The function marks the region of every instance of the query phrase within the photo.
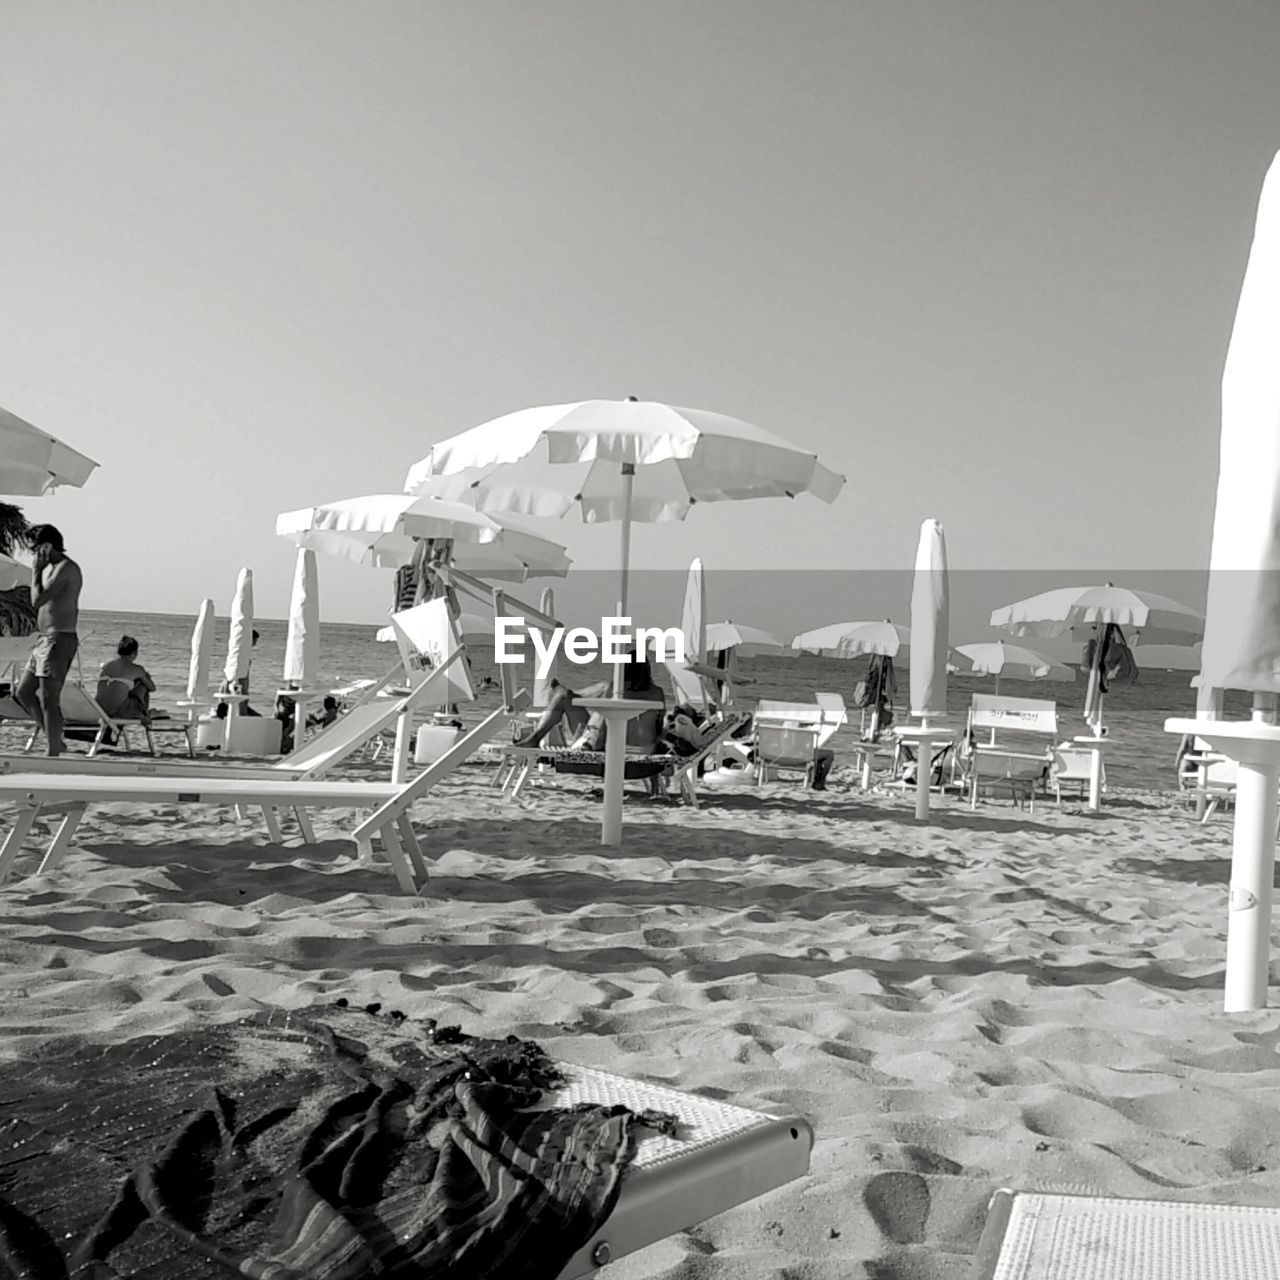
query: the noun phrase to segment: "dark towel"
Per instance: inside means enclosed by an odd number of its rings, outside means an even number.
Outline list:
[[[672,1130],[671,1118],[596,1106],[538,1112],[529,1105],[556,1082],[556,1068],[537,1045],[516,1039],[491,1041],[331,1006],[315,1016],[270,1012],[242,1022],[113,1046],[79,1047],[0,1067],[0,1271],[37,1280],[149,1276],[195,1280],[237,1274],[269,1280],[359,1280],[362,1276],[443,1280],[552,1279],[610,1215],[642,1123]]]

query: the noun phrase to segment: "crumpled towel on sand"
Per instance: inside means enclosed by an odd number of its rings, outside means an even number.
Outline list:
[[[29,1062],[0,1063],[0,1271],[28,1280],[97,1280],[125,1276],[170,1280],[235,1275],[261,1280],[357,1280],[361,1277],[428,1277],[446,1280],[553,1277],[610,1215],[642,1125],[671,1131],[671,1117],[588,1105],[566,1110],[533,1110],[530,1104],[558,1081],[554,1064],[533,1042],[482,1040],[368,1011],[332,1006],[302,1014],[272,1011],[235,1023],[112,1046],[72,1046]]]

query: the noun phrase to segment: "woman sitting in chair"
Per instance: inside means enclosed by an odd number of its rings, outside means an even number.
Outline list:
[[[135,638],[124,634],[117,647],[117,657],[102,665],[99,676],[96,699],[106,714],[118,719],[148,719],[150,696],[157,687],[149,673],[137,660],[139,645]]]

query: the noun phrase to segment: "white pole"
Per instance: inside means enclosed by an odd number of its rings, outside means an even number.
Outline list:
[[[929,815],[929,789],[931,769],[931,741],[927,733],[918,738],[915,811],[916,820],[926,820]],[[922,718],[921,729],[925,731],[929,729],[928,718]]]
[[[611,723],[606,718],[605,770],[601,845],[616,847],[621,844],[622,811],[624,786],[626,721],[620,717]],[[631,513],[635,468],[632,463],[622,463],[623,509],[621,529],[621,557],[618,617],[627,617],[631,521]],[[620,700],[623,696],[624,663],[617,663],[614,668],[613,683],[613,697]]]

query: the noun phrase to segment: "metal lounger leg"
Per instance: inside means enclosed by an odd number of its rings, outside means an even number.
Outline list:
[[[308,815],[304,807],[296,806],[293,811],[304,841],[309,844],[316,844],[315,834]]]
[[[14,822],[0,847],[0,884],[7,878],[22,844],[25,840],[41,808],[37,803],[19,809],[15,815]]]
[[[237,818],[241,821],[246,822],[253,821],[248,805],[241,803],[236,803],[235,808]]]
[[[420,882],[425,884],[429,878],[429,871],[411,821],[407,812],[399,814],[397,825],[403,845],[417,877]]]
[[[403,892],[412,895],[417,893],[417,886],[407,857],[394,821],[389,821],[380,831],[385,853],[391,863],[396,880]]]
[[[68,807],[55,835],[38,868],[38,875],[56,869],[64,857],[80,821],[87,809],[86,805],[81,804]]]
[[[531,773],[536,761],[533,757],[524,757],[520,762],[514,784],[509,793],[511,799],[515,800]]]
[[[283,835],[275,808],[268,805],[262,805],[262,811],[269,838],[274,843],[283,844]]]

